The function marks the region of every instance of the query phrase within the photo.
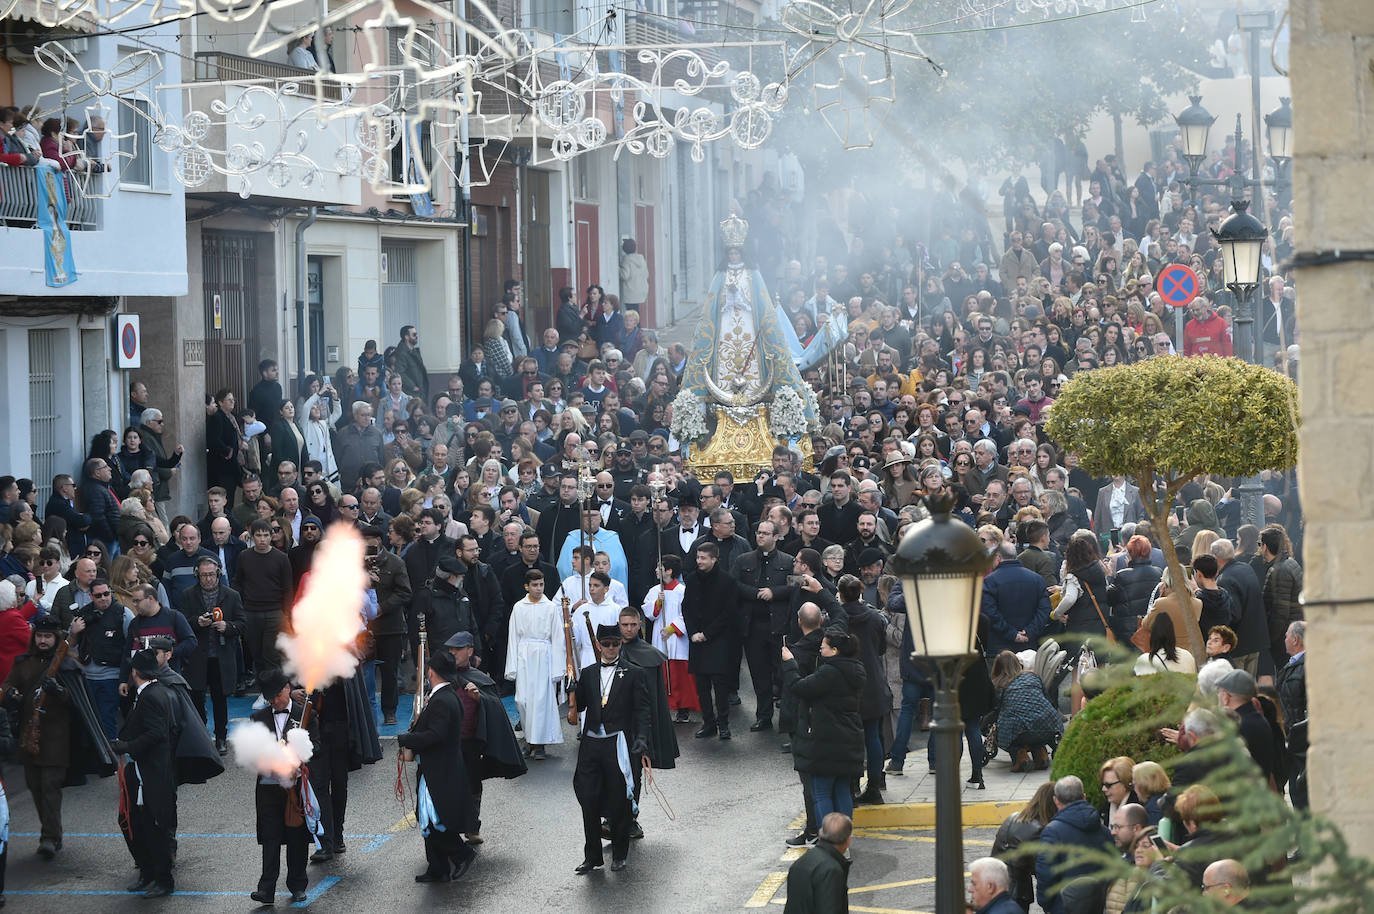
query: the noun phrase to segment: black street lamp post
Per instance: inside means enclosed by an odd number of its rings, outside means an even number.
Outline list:
[[[936,914],[962,914],[965,910],[963,877],[964,869],[959,760],[963,731],[957,691],[963,672],[971,662],[983,662],[974,652],[984,575],[991,563],[991,555],[971,527],[950,517],[953,499],[927,500],[932,516],[915,524],[902,539],[893,560],[894,571],[901,577],[914,649],[911,659],[930,673],[935,687],[933,722],[936,756]]]

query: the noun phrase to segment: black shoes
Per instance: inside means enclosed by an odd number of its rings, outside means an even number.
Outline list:
[[[329,848],[322,848],[313,854],[310,858],[310,863],[320,863],[332,861],[335,855],[334,851]]]
[[[215,747],[219,755],[222,757],[226,756],[228,752],[227,740],[223,738],[217,738],[215,741]]]
[[[741,700],[737,692],[731,692],[728,697],[728,703],[732,706],[741,706]]]
[[[785,754],[790,753],[792,749],[791,742],[783,742],[779,748],[780,752]]]
[[[393,725],[397,724],[397,716],[393,713],[391,714],[385,714],[382,722],[384,726]]]
[[[307,898],[307,893],[303,891],[292,892],[290,899],[290,903],[294,904],[304,902]]]
[[[346,847],[345,842],[340,838],[335,844],[333,850],[336,855],[340,855],[346,853]]]
[[[717,735],[719,729],[713,724],[709,725],[703,725],[695,734],[695,738],[699,739],[708,738]],[[42,852],[40,846],[40,853]]]
[[[133,893],[140,893],[146,891],[153,882],[151,878],[140,877],[138,880],[126,887],[126,892]]]
[[[585,860],[575,868],[574,872],[578,875],[585,875],[594,871],[602,869],[604,863],[595,863]]]
[[[762,718],[755,720],[753,724],[749,727],[750,732],[756,732],[769,731],[773,729],[773,724],[771,718]]]
[[[878,788],[874,785],[869,785],[856,799],[857,803],[863,805],[883,805],[885,802]]]
[[[642,828],[637,820],[632,820],[632,824],[629,835],[629,839],[641,839],[645,836]]]
[[[804,831],[784,841],[785,846],[792,848],[797,848],[814,846],[817,839],[816,835]]]
[[[985,784],[981,773],[972,776],[967,780],[967,785],[978,790],[985,790]]]
[[[676,712],[674,723],[690,723],[690,715],[688,711],[684,710],[680,710]]]
[[[451,874],[443,874],[433,873],[428,870],[415,876],[414,879],[416,883],[426,884],[433,883],[446,883],[452,880]]]
[[[720,726],[718,733],[719,739],[726,742],[732,738],[730,730],[727,726]]]
[[[57,846],[53,843],[44,839],[40,843],[37,849],[37,855],[46,861],[51,861],[57,855]]]
[[[627,864],[627,859],[616,859],[614,857],[610,867],[611,871],[616,872],[623,870]]]
[[[170,886],[158,884],[152,884],[143,894],[143,898],[155,898],[168,896],[174,893],[174,888]],[[302,892],[302,901],[305,895]]]
[[[455,881],[462,878],[470,868],[475,859],[475,855],[471,855],[465,859],[454,864],[454,868],[450,879]]]
[[[271,906],[275,905],[275,899],[272,894],[264,893],[257,890],[250,894],[250,898],[262,905]]]

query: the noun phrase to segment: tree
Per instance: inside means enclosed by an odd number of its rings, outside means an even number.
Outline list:
[[[1253,475],[1264,469],[1289,470],[1297,461],[1297,390],[1290,378],[1234,358],[1172,356],[1076,374],[1062,389],[1049,412],[1045,430],[1062,450],[1077,452],[1082,468],[1095,475],[1125,475],[1134,478],[1174,582],[1186,581],[1168,530],[1167,514],[1176,495],[1190,479],[1206,472],[1232,477]],[[1189,639],[1195,656],[1202,657],[1204,641],[1195,618],[1188,614]]]

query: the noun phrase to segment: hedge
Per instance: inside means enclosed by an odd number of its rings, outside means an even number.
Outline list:
[[[1178,727],[1195,691],[1196,676],[1174,673],[1159,673],[1151,676],[1134,677],[1122,684],[1114,686],[1089,701],[1085,707],[1069,724],[1054,756],[1051,777],[1055,779],[1072,774],[1082,778],[1089,802],[1104,811],[1108,802],[1099,787],[1099,769],[1102,763],[1113,757],[1128,756],[1138,763],[1147,760],[1162,762],[1178,754],[1178,749],[1157,735],[1161,727]]]

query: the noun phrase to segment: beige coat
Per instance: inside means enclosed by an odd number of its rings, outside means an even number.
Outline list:
[[[1190,628],[1186,621],[1183,606],[1180,602],[1177,594],[1171,593],[1157,599],[1150,611],[1142,618],[1140,628],[1149,633],[1159,613],[1167,613],[1173,620],[1177,642],[1181,647],[1185,645],[1195,658],[1205,656],[1205,643],[1191,643],[1195,640],[1189,634]],[[1187,595],[1188,610],[1191,614],[1192,624],[1191,628],[1196,630],[1201,611],[1201,602],[1192,596]]]

